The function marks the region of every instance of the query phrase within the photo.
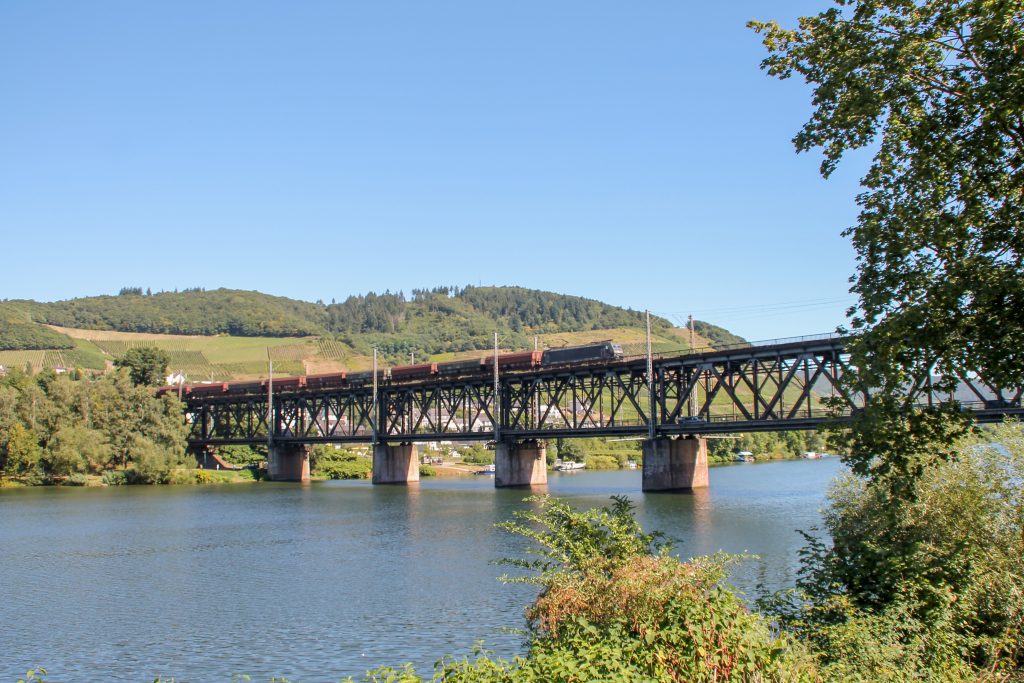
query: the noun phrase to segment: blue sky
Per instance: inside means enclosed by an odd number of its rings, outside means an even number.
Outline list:
[[[842,232],[857,216],[854,200],[867,158],[852,158],[827,182],[819,178],[817,154],[796,155],[790,141],[809,113],[809,88],[798,81],[771,80],[758,67],[764,49],[744,24],[750,18],[776,18],[786,25],[827,5],[821,1],[649,2],[572,1],[177,2],[0,2],[0,242],[5,253],[0,274],[0,298],[59,299],[114,292],[126,284],[161,289],[232,287],[325,302],[357,293],[452,284],[502,284],[565,292],[671,316],[697,315],[756,340],[827,331],[842,322],[855,258]]]

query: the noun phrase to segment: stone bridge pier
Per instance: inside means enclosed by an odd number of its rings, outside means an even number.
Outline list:
[[[683,437],[674,439],[667,437],[644,440],[643,448],[642,490],[646,492],[684,490],[690,490],[709,487],[707,448],[707,439],[696,437]]]
[[[372,484],[400,484],[420,481],[420,476],[418,450],[415,444],[411,443],[392,444],[378,443],[373,446],[372,479]]]
[[[495,488],[508,487],[542,485],[547,483],[546,443],[533,440],[518,442],[500,441],[495,446]]]
[[[274,444],[269,448],[268,459],[268,476],[271,481],[289,481],[310,482],[310,468],[309,447],[302,444]]]

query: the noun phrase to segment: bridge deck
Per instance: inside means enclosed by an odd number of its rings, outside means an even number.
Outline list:
[[[457,440],[528,439],[588,436],[639,436],[651,434],[666,435],[814,429],[833,416],[824,399],[836,399],[843,406],[839,419],[864,406],[864,396],[850,395],[840,380],[849,367],[844,338],[829,335],[654,358],[652,380],[648,379],[646,357],[516,371],[501,371],[496,402],[494,376],[486,373],[382,383],[375,397],[371,385],[329,389],[276,389],[273,398],[273,441],[298,443],[352,443]],[[186,398],[186,418],[190,425],[190,445],[196,446],[267,443],[268,397],[263,393],[195,396]],[[1023,415],[1020,388],[1005,390],[990,386],[981,377],[962,379],[960,397],[934,392],[930,381],[922,382],[913,399],[919,405],[932,405],[955,398],[981,422],[999,421],[1008,415]]]

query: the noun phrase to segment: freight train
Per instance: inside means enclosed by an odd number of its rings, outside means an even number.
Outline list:
[[[623,358],[621,346],[610,341],[536,351],[499,354],[497,360],[499,371],[525,370],[619,360]],[[493,374],[495,359],[493,355],[476,359],[400,366],[378,370],[378,381],[394,383],[417,380]],[[300,389],[337,389],[363,386],[373,383],[373,371],[361,371],[274,378],[273,391],[292,391]],[[268,379],[251,381],[186,384],[181,387],[182,396],[265,394],[268,390]],[[178,386],[167,386],[157,390],[159,394],[177,392]]]

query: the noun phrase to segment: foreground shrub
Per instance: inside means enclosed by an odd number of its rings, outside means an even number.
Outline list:
[[[1024,533],[1024,434],[1016,423],[994,427],[960,444],[956,461],[936,463],[925,470],[907,497],[894,497],[890,488],[847,475],[833,487],[824,520],[833,544],[813,540],[806,552],[797,593],[776,601],[775,610],[784,624],[812,645],[827,673],[841,681],[856,672],[866,680],[976,680],[1020,670],[1024,663]]]
[[[534,559],[505,560],[505,564],[535,571],[531,576],[504,577],[510,581],[527,581],[541,585],[541,595],[527,611],[527,656],[504,660],[480,652],[474,659],[444,660],[436,668],[434,679],[454,683],[587,681],[634,682],[817,681],[812,660],[800,646],[773,632],[759,615],[748,610],[733,590],[724,586],[728,558],[721,556],[682,562],[668,555],[661,535],[644,533],[633,517],[631,504],[624,498],[615,498],[613,506],[580,512],[553,498],[529,498],[536,506],[532,511],[517,513],[517,520],[498,526],[535,540]],[[383,669],[370,673],[365,680],[404,683],[421,680],[409,669]]]
[[[750,612],[734,592],[723,585],[726,575],[723,557],[703,558],[684,563],[672,557],[638,555],[616,563],[607,573],[596,567],[579,575],[564,575],[550,585],[527,614],[535,637],[527,660],[519,667],[534,680],[571,680],[575,679],[638,681],[787,681],[814,680],[814,671],[802,649],[782,637],[773,637],[766,623],[758,614]]]
[[[111,470],[103,473],[101,479],[103,484],[109,486],[117,486],[129,484],[128,477],[128,473],[124,470]]]

